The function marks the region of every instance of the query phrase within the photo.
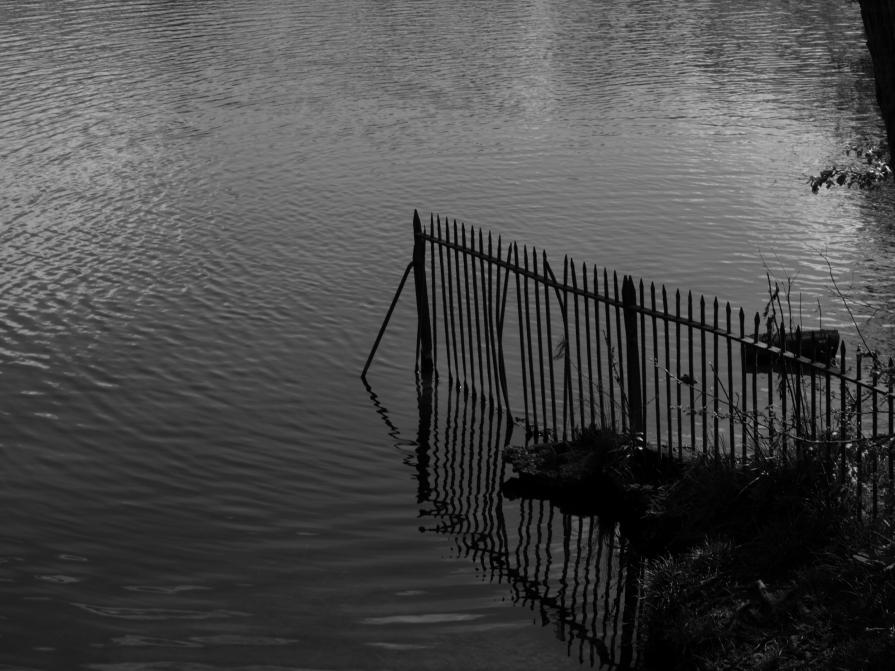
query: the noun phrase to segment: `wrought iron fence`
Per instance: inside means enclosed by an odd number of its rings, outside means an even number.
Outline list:
[[[892,506],[895,463],[895,363],[859,349],[851,353],[833,330],[805,332],[756,313],[750,320],[743,310],[691,293],[659,287],[564,257],[556,272],[544,251],[503,241],[501,237],[433,216],[426,228],[414,212],[414,257],[405,271],[398,294],[411,271],[414,275],[418,317],[418,366],[423,379],[443,375],[470,394],[488,399],[525,428],[527,440],[568,439],[592,425],[626,433],[661,453],[679,458],[695,453],[735,461],[760,456],[796,457],[819,454],[837,469],[841,478],[855,483],[859,513],[866,508],[875,516],[881,504]],[[368,369],[382,331],[364,370]]]

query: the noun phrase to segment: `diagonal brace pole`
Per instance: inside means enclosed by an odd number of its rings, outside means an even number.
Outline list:
[[[407,265],[393,299],[385,317],[361,374],[361,379],[365,381],[367,372],[380,343],[390,319],[396,305],[409,275],[414,266],[413,261]]]

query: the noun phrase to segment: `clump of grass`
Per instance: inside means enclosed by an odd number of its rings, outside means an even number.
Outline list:
[[[731,584],[729,573],[733,560],[733,546],[727,541],[707,539],[700,544],[681,554],[663,556],[646,567],[643,580],[649,597],[645,601],[641,617],[642,663],[648,667],[665,668],[670,671],[693,668],[694,660],[700,660],[730,642],[726,634],[733,614],[728,603]]]
[[[804,549],[830,533],[827,522],[836,517],[829,514],[843,504],[838,487],[828,474],[822,461],[810,458],[786,461],[767,458],[756,459],[740,466],[732,466],[726,461],[701,458],[685,465],[679,478],[666,487],[660,488],[640,522],[642,528],[630,530],[641,539],[641,551],[652,555],[665,551],[677,552],[696,546],[709,536],[729,539],[738,545],[755,546],[755,555],[760,555],[762,546],[773,546],[773,565],[767,569],[777,568],[801,561]]]
[[[850,505],[822,461],[776,462],[763,460],[739,469],[718,464],[696,464],[662,497],[652,515],[679,520],[670,546],[647,563],[643,583],[644,607],[641,622],[641,656],[643,669],[888,669],[895,654],[895,529],[886,521],[856,525]]]

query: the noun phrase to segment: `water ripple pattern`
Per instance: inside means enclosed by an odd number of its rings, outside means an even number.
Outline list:
[[[761,308],[766,263],[798,277],[806,318],[849,328],[849,319],[829,289],[829,267],[875,325],[874,342],[890,342],[895,296],[890,192],[810,192],[804,181],[854,141],[881,132],[857,8],[837,0],[800,5],[769,0],[436,2],[432,0],[306,0],[167,2],[157,0],[0,0],[0,510],[0,665],[31,668],[247,668],[264,662],[270,668],[578,668],[524,609],[511,607],[505,587],[489,583],[444,549],[444,538],[418,533],[412,446],[418,420],[412,373],[415,326],[411,300],[404,296],[372,370],[378,395],[370,397],[356,380],[409,254],[412,211],[438,211],[550,251]]]

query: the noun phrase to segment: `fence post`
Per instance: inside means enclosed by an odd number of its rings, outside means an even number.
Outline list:
[[[641,385],[640,362],[637,334],[637,313],[635,309],[637,293],[632,277],[626,275],[623,280],[622,293],[622,304],[625,324],[627,396],[629,424],[632,435],[643,434],[643,403]]]
[[[432,376],[434,367],[433,362],[433,348],[425,269],[425,240],[423,236],[422,225],[417,211],[414,210],[413,224],[414,238],[413,256],[412,263],[414,274],[418,321],[418,337],[420,362],[420,373],[426,381]]]

